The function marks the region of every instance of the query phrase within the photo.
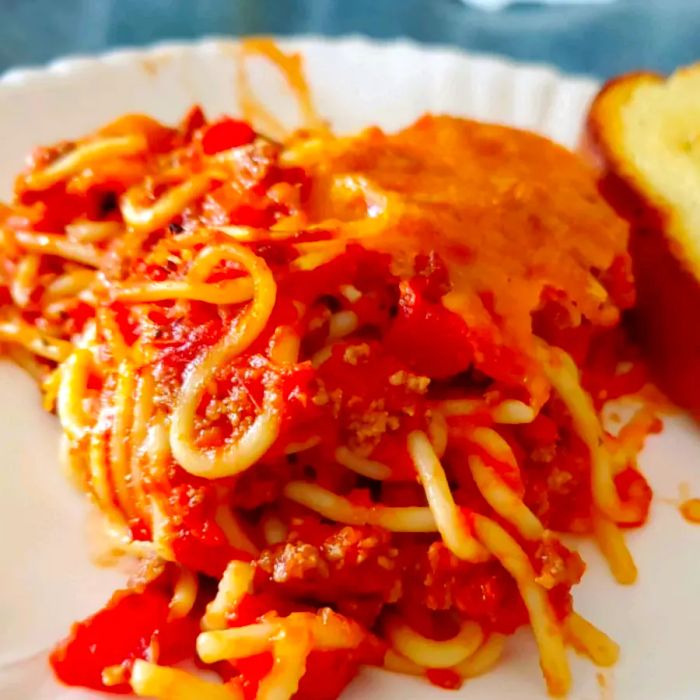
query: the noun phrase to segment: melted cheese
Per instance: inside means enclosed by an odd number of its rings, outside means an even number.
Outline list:
[[[527,350],[532,347],[531,313],[538,308],[544,288],[560,290],[570,308],[599,324],[615,323],[619,313],[596,277],[597,271],[608,269],[616,257],[626,253],[627,227],[598,194],[595,174],[578,157],[543,137],[527,132],[450,117],[426,116],[397,134],[386,134],[375,127],[350,138],[311,137],[301,134],[291,143],[285,159],[309,168],[315,175],[310,215],[319,225],[335,224],[347,238],[361,238],[364,246],[391,253],[398,274],[411,274],[416,254],[436,251],[449,268],[453,289],[443,301],[473,325],[489,328],[495,340]]]

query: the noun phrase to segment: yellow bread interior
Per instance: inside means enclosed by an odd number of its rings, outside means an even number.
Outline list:
[[[613,170],[625,180],[655,208],[662,213],[666,232],[674,254],[681,258],[688,270],[700,279],[700,63],[678,71],[666,81],[653,74],[637,74],[621,78],[607,86],[595,101],[591,114],[592,125]]]

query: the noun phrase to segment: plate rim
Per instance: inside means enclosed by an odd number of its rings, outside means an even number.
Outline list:
[[[517,71],[537,71],[554,80],[564,82],[591,89],[601,87],[602,81],[590,75],[563,71],[553,64],[542,61],[522,61],[494,52],[479,52],[444,43],[422,42],[404,36],[382,39],[371,37],[357,32],[331,36],[315,33],[284,35],[254,33],[240,36],[209,34],[188,40],[167,39],[136,46],[118,45],[103,51],[68,54],[35,66],[18,65],[0,73],[0,97],[24,86],[36,85],[45,80],[71,76],[93,70],[103,66],[116,67],[128,65],[140,60],[166,60],[181,53],[222,53],[238,46],[245,37],[269,38],[283,46],[302,51],[309,46],[326,44],[338,49],[356,47],[361,50],[406,51],[442,56],[464,61],[488,63]]]

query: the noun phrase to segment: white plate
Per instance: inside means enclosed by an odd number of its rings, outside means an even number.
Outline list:
[[[118,572],[94,568],[87,555],[83,502],[62,480],[57,461],[57,429],[54,419],[41,411],[38,393],[28,378],[8,363],[0,363],[0,443],[4,447],[0,482],[0,696],[3,700],[94,699],[98,695],[60,688],[50,676],[43,651],[67,631],[70,622],[95,610],[122,578]],[[657,496],[649,525],[628,538],[640,570],[639,583],[626,589],[613,583],[599,555],[586,543],[580,547],[589,567],[583,584],[575,590],[577,608],[622,643],[620,664],[603,676],[587,662],[572,655],[575,683],[572,700],[697,700],[700,696],[700,662],[697,645],[700,628],[700,528],[684,523],[673,503],[683,482],[700,495],[700,432],[688,419],[668,419],[663,435],[651,438],[641,461]],[[319,110],[340,131],[349,131],[374,123],[392,129],[405,125],[427,110],[507,123],[536,130],[575,147],[586,107],[597,86],[592,80],[567,78],[543,67],[518,65],[491,57],[474,57],[443,49],[428,49],[404,42],[380,44],[354,38],[337,41],[310,39],[282,42],[304,52],[307,72]],[[3,156],[0,165],[0,193],[5,197],[26,153],[34,145],[77,136],[122,113],[138,110],[172,122],[193,102],[201,102],[211,115],[236,111],[233,44],[222,40],[188,45],[167,45],[144,51],[119,52],[94,59],[68,59],[41,70],[13,71],[0,82],[0,130]],[[534,700],[546,697],[533,642],[525,631],[509,643],[506,657],[495,672],[467,683],[458,696],[475,700]],[[424,682],[368,670],[344,694],[345,700],[451,697]],[[262,63],[251,61],[253,80],[268,104],[294,121],[295,107],[278,76]]]

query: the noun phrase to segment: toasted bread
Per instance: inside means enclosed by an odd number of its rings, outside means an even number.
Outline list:
[[[619,77],[606,84],[594,100],[589,113],[587,131],[588,144],[605,169],[604,189],[615,206],[631,220],[633,228],[630,244],[638,292],[635,327],[649,354],[652,368],[660,385],[676,402],[700,415],[700,63],[680,70],[667,79],[653,73],[638,73]]]

